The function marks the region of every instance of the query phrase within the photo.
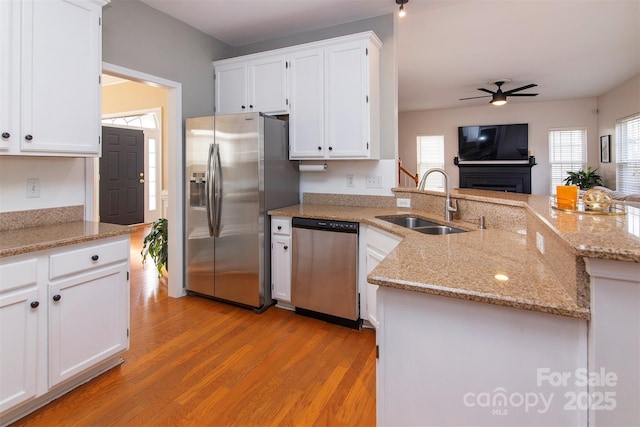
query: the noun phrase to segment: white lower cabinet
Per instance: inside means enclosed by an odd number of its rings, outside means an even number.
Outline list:
[[[0,424],[5,425],[25,415],[120,362],[119,355],[129,348],[129,237],[126,235],[0,259],[0,373],[2,383],[0,389]],[[74,266],[65,262],[71,258],[75,259]]]
[[[291,271],[292,267],[291,248],[291,219],[282,217],[273,217],[271,223],[271,263],[272,297],[277,300],[279,306],[283,306],[288,308],[291,301]]]
[[[104,360],[127,349],[128,345],[128,313],[129,305],[127,273],[127,265],[119,264],[112,267],[86,273],[49,285],[50,312],[49,317],[49,385],[53,387]]]
[[[39,298],[37,283],[37,260],[33,258],[27,259],[15,259],[9,262],[0,261],[0,376],[1,380],[0,393],[0,413],[10,408],[35,397],[37,392],[36,385],[36,372],[38,348],[38,322],[43,318]]]
[[[366,234],[366,275],[364,275],[365,283],[367,276],[400,242],[402,238],[372,227],[368,227]],[[377,296],[378,286],[368,283],[364,284],[366,291],[364,292],[366,296],[366,318],[373,327],[377,329],[379,325],[379,321],[377,313]]]

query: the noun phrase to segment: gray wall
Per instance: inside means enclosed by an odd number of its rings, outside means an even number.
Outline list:
[[[381,159],[394,159],[396,151],[396,91],[397,79],[396,54],[394,30],[394,14],[377,17],[336,26],[266,41],[234,48],[232,57],[296,45],[366,31],[374,31],[381,40],[383,45],[380,55],[380,114],[380,140],[381,144],[380,151]]]
[[[148,74],[181,83],[183,99],[182,107],[183,117],[212,115],[214,110],[214,93],[212,61],[230,56],[233,52],[231,47],[191,27],[180,21],[158,11],[137,0],[112,0],[103,10],[103,61]]]

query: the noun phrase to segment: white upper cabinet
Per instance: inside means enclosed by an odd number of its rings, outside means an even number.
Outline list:
[[[323,66],[324,60],[324,49],[311,49],[291,54],[290,81],[290,93],[291,97],[289,122],[290,150],[290,156],[311,159],[321,159],[325,157],[324,129],[324,70]]]
[[[216,93],[216,114],[229,114],[245,112],[262,112],[268,114],[288,114],[287,85],[287,75],[288,61],[284,55],[262,55],[250,60],[244,59],[233,59],[214,62],[216,81],[215,87]]]
[[[289,114],[290,159],[379,159],[379,53],[382,43],[372,31],[352,35],[275,50],[263,53],[214,62],[216,73],[216,114],[225,114],[249,111],[258,111],[270,114]]]
[[[100,155],[101,73],[101,19],[102,7],[107,1],[91,0],[55,0],[43,1],[21,0],[0,3],[0,17],[2,37],[0,44],[0,71],[2,79],[0,86],[0,131],[2,135],[0,154],[14,154],[19,155],[93,157]]]
[[[325,94],[326,140],[329,158],[379,158],[379,152],[373,152],[373,145],[377,151],[378,144],[372,144],[372,137],[379,125],[378,120],[371,127],[371,118],[379,116],[372,109],[372,104],[377,103],[378,98],[377,89],[377,81],[375,86],[370,85],[371,66],[369,62],[370,56],[377,55],[377,49],[364,40],[350,43],[343,43],[327,48],[325,58],[326,87]]]

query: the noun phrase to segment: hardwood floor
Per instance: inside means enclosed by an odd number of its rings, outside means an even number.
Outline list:
[[[144,227],[132,235],[131,262],[131,346],[124,356],[124,363],[15,423],[19,426],[307,426],[375,426],[375,334],[373,330],[358,331],[308,318],[274,307],[259,315],[252,311],[198,297],[167,298],[166,286],[158,283],[155,268],[151,262],[142,267],[139,251],[146,231]]]

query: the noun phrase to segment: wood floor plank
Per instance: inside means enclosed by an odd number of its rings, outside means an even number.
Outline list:
[[[131,347],[124,355],[125,362],[17,422],[15,426],[286,426],[375,426],[375,334],[373,330],[354,330],[298,315],[290,311],[271,307],[262,314],[231,305],[198,297],[168,298],[166,284],[158,280],[155,268],[150,262],[142,266],[139,252],[146,230],[142,229],[132,235],[131,262]]]

